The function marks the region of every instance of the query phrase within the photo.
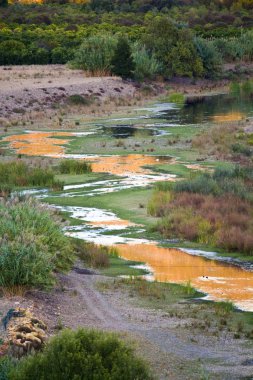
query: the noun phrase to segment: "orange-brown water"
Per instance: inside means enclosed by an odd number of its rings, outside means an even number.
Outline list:
[[[159,247],[152,244],[127,245],[119,244],[117,249],[122,257],[129,260],[145,262],[151,267],[154,272],[154,278],[159,281],[164,282],[187,283],[189,280],[193,286],[210,295],[210,298],[221,300],[230,300],[240,307],[247,310],[253,310],[253,273],[244,270],[238,267],[222,263],[222,262],[206,259],[202,257],[190,255],[177,249]]]
[[[213,119],[216,123],[223,122],[231,122],[238,121],[242,120],[245,116],[246,115],[240,112],[230,112],[225,114],[215,115],[214,114]]]

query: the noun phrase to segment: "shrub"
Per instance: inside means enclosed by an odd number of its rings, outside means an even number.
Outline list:
[[[197,52],[202,61],[204,70],[204,73],[205,77],[210,78],[216,78],[221,71],[222,67],[222,57],[220,53],[213,43],[212,41],[209,41],[202,38],[195,38],[194,42],[197,50]]]
[[[159,72],[161,68],[159,63],[155,57],[154,54],[148,52],[145,46],[138,44],[140,43],[135,43],[133,47],[133,55],[132,53],[135,68],[134,69],[134,76],[136,80],[142,81],[146,79],[154,79],[154,78]]]
[[[51,52],[51,59],[53,64],[64,64],[68,62],[72,57],[72,53],[73,54],[71,50],[63,47],[55,47]]]
[[[64,271],[69,269],[73,261],[73,255],[70,242],[64,234],[55,214],[31,199],[22,201],[13,200],[0,204],[0,286],[4,287],[8,287],[20,285],[25,286],[47,286],[52,284],[53,280],[53,271],[59,270]]]
[[[152,378],[146,366],[143,361],[135,356],[132,349],[124,344],[116,335],[103,332],[98,332],[94,330],[88,330],[80,329],[76,331],[65,330],[57,336],[52,338],[42,353],[23,359],[17,367],[10,372],[10,380],[34,380],[35,373],[37,380],[49,379],[54,380],[60,380],[64,379],[73,380],[83,379],[90,380],[116,380],[120,379],[125,380],[147,380]]]
[[[93,243],[90,243],[77,239],[74,242],[75,251],[78,256],[84,263],[86,265],[89,267],[98,268],[105,268],[109,267],[110,263],[109,262],[109,254],[111,253],[109,248],[105,246],[100,246]]]
[[[87,106],[91,104],[92,103],[92,99],[89,97],[84,97],[81,95],[77,94],[73,94],[68,97],[68,102],[75,105],[83,105]]]
[[[111,69],[111,62],[115,49],[116,43],[116,39],[109,35],[95,35],[86,38],[76,52],[74,59],[70,63],[72,67],[88,71],[94,74],[106,74],[110,73]]]
[[[111,63],[112,67],[112,71],[114,74],[126,79],[126,78],[130,78],[133,76],[134,70],[135,68],[130,46],[128,41],[125,37],[120,37],[117,44]]]
[[[0,358],[0,380],[9,380],[9,374],[10,370],[14,367],[14,362],[7,356]]]
[[[91,165],[88,163],[84,161],[80,160],[68,159],[64,159],[66,160],[61,160],[58,168],[60,173],[63,174],[82,174],[91,172]]]
[[[175,103],[181,105],[183,105],[185,101],[185,96],[181,93],[172,93],[171,95],[170,93],[169,100],[170,102]]]
[[[24,62],[26,55],[27,57],[28,52],[25,45],[21,42],[13,40],[7,40],[0,43],[0,65],[10,65],[21,64]]]

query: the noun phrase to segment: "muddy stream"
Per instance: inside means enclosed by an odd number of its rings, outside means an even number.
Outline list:
[[[66,227],[66,234],[98,244],[116,246],[120,254],[124,259],[143,262],[151,273],[146,276],[147,280],[155,280],[167,282],[184,283],[190,281],[192,286],[207,294],[206,299],[219,300],[230,300],[238,307],[244,310],[253,311],[253,273],[225,262],[214,252],[206,252],[197,250],[160,247],[159,242],[127,237],[134,228],[135,234],[144,230],[143,226],[121,219],[111,211],[98,208],[86,207],[56,206],[57,209],[70,213],[70,216],[83,222],[79,225]],[[50,132],[26,131],[22,134],[9,136],[5,139],[18,154],[24,154],[28,156],[40,156],[74,158],[83,159],[92,163],[92,171],[96,173],[106,173],[113,174],[112,178],[82,184],[66,185],[61,193],[57,194],[52,193],[49,197],[92,197],[121,190],[147,186],[157,181],[165,180],[176,181],[176,175],[155,172],[145,167],[163,163],[172,163],[176,161],[170,157],[135,154],[122,156],[116,155],[111,156],[70,154],[66,153],[66,147],[68,143],[68,137],[78,137],[97,133],[97,129],[77,133],[60,131]],[[194,123],[197,116],[192,109],[181,110],[176,113],[173,106],[162,107],[160,105],[153,109],[159,122],[156,123],[154,135],[159,134],[163,127],[174,124]],[[234,110],[234,106],[229,108],[227,103],[225,113],[208,114],[207,109],[214,106],[208,103],[198,115],[198,122],[205,122],[208,117],[220,122],[234,116],[238,117],[238,109]],[[42,198],[48,197],[47,190],[32,190],[26,192]],[[147,119],[145,124],[148,129],[153,126],[149,123],[145,114],[136,118],[139,124],[141,119]],[[164,117],[164,113],[170,119],[171,123],[159,121]],[[125,118],[114,119],[115,123],[126,122]],[[123,132],[128,138],[128,131],[126,126]],[[121,133],[119,125],[116,130]],[[116,132],[111,125],[112,133]],[[215,104],[217,109],[218,99]],[[194,119],[189,118],[194,114]]]

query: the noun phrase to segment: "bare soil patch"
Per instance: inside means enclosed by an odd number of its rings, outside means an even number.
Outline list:
[[[62,105],[70,95],[94,96],[98,98],[103,99],[110,97],[132,97],[135,91],[135,87],[130,83],[125,82],[116,77],[86,77],[84,72],[79,70],[72,70],[64,65],[34,65],[30,66],[0,66],[0,117],[9,118],[14,116],[20,117],[28,112],[35,111],[41,111],[49,108],[56,104]]]

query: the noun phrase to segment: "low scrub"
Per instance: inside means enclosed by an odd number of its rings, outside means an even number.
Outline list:
[[[198,135],[193,138],[192,143],[192,147],[199,150],[203,154],[220,159],[233,161],[242,164],[246,164],[251,165],[253,152],[249,139],[249,134],[245,133],[238,122],[234,122],[234,123],[226,121],[226,117],[231,115],[224,114],[224,124],[220,124],[210,128],[205,132]],[[233,115],[230,116],[233,118]]]
[[[112,255],[117,255],[117,253],[115,249],[104,246],[97,245],[93,243],[86,242],[82,240],[77,239],[75,240],[74,241],[74,245],[77,256],[83,261],[83,263],[89,267],[96,268],[108,268],[110,265],[110,261],[109,256]]]
[[[26,358],[19,362],[17,366],[13,368],[8,375],[8,380],[32,380],[36,377],[37,380],[51,379],[52,380],[60,380],[65,379],[72,380],[85,379],[90,380],[94,379],[99,380],[116,380],[120,379],[125,380],[148,380],[153,378],[145,363],[140,359],[136,357],[132,349],[120,340],[117,335],[93,330],[88,330],[80,329],[76,331],[65,330],[59,335],[51,339],[44,351],[33,356]]]
[[[67,159],[65,160],[61,160],[61,161],[58,168],[60,173],[63,174],[82,174],[91,172],[91,166],[89,163],[79,160]]]
[[[77,94],[73,94],[75,95],[71,95],[68,97],[68,101],[70,104],[77,105],[82,105],[87,106],[91,104],[92,104],[94,99],[90,97],[84,96]]]
[[[204,174],[197,176],[191,180],[178,182],[174,184],[173,188],[168,191],[156,190],[151,199],[148,206],[149,213],[154,216],[161,217],[161,219],[154,228],[167,238],[175,238],[175,237],[213,246],[222,248],[230,252],[236,251],[250,255],[253,255],[253,228],[252,215],[253,211],[252,194],[252,168],[245,168],[237,167],[233,169],[218,169],[212,174]]]
[[[69,270],[73,262],[73,256],[71,244],[68,238],[64,236],[61,226],[55,213],[31,199],[21,201],[13,199],[13,200],[0,203],[0,286],[3,288],[8,288],[20,286],[28,287],[33,286],[50,286],[54,281],[54,271],[64,271]]]

